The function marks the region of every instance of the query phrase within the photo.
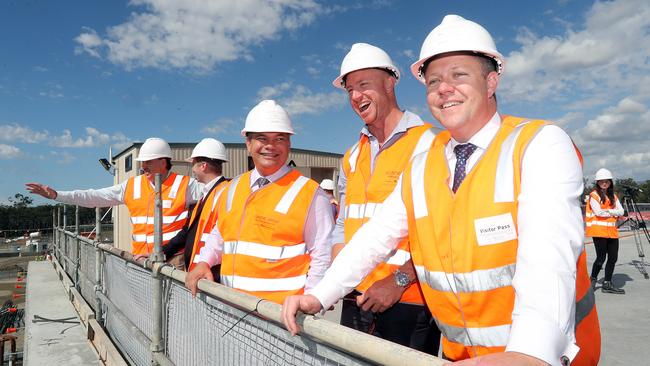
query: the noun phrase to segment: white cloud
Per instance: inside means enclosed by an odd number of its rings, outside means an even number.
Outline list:
[[[286,82],[273,86],[265,86],[258,91],[258,100],[273,98],[277,100],[279,104],[283,106],[291,116],[296,116],[302,114],[312,114],[316,115],[332,109],[338,109],[346,104],[347,98],[344,93],[339,91],[315,93],[303,85],[295,85],[290,82]]]
[[[650,77],[650,64],[644,61],[650,57],[650,2],[643,0],[619,0],[604,2],[596,2],[587,13],[581,30],[575,31],[569,29],[561,36],[539,36],[525,28],[521,29],[516,40],[522,47],[510,53],[507,57],[505,72],[500,90],[507,98],[532,101],[554,100],[565,101],[567,96],[580,92],[606,97],[623,90],[627,93],[646,90]]]
[[[95,57],[105,57],[114,64],[121,65],[128,69],[147,67],[166,69],[186,69],[198,72],[209,72],[220,62],[236,60],[242,58],[246,60],[252,59],[251,47],[265,41],[279,38],[282,32],[295,30],[313,22],[323,8],[313,0],[286,0],[270,2],[263,0],[217,1],[198,1],[134,0],[130,2],[136,9],[125,23],[108,28],[105,35],[100,35],[93,29],[85,28],[75,40],[78,45],[76,53],[87,53]]]
[[[19,148],[12,145],[2,144],[0,142],[0,159],[12,159],[20,156],[21,152]]]
[[[112,135],[102,132],[92,127],[85,127],[85,135],[80,137],[73,137],[72,132],[65,128],[60,135],[52,135],[48,130],[36,131],[27,126],[12,123],[8,124],[0,125],[0,141],[15,142],[19,142],[33,144],[44,142],[51,146],[67,148],[76,148],[93,147],[110,145],[118,148],[122,148],[127,146],[133,141],[120,132],[115,133]]]
[[[220,118],[215,121],[207,126],[203,127],[201,131],[205,134],[210,135],[218,135],[238,131],[238,127],[236,122],[232,119],[228,118]]]
[[[618,177],[634,177],[638,179],[650,179],[650,172],[647,167],[650,166],[650,150],[648,146],[648,136],[650,136],[650,108],[630,98],[624,98],[615,106],[608,108],[595,118],[588,121],[585,126],[577,130],[572,134],[575,141],[584,155],[585,161],[584,171],[586,175],[590,175],[599,168],[606,167],[614,172]]]
[[[65,151],[61,152],[57,151],[50,151],[50,157],[54,159],[59,164],[68,164],[76,160],[76,156],[70,153]]]

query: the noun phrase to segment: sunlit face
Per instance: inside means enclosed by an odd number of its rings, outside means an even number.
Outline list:
[[[604,191],[608,189],[611,185],[611,180],[607,179],[603,180],[598,180],[597,183],[598,187],[602,190]]]
[[[438,57],[429,63],[425,72],[426,93],[427,103],[432,114],[452,135],[458,142],[466,142],[487,123],[496,111],[496,103],[490,101],[498,84],[498,76],[497,72],[491,72],[486,75],[479,57],[462,53],[449,53]]]
[[[377,121],[383,121],[388,115],[391,106],[389,93],[393,92],[395,80],[385,71],[377,69],[363,69],[349,73],[346,78],[345,85],[351,107],[356,114],[363,120],[365,124],[371,126]]]
[[[167,168],[166,159],[164,158],[159,158],[155,159],[141,162],[141,167],[145,176],[149,181],[154,182],[155,174],[161,174],[163,180],[168,172]]]
[[[197,180],[198,181],[202,183],[208,183],[204,181],[205,175],[205,171],[207,167],[207,163],[203,161],[199,161],[193,157],[192,162],[192,172],[194,176]]]
[[[254,132],[249,134],[246,140],[246,144],[248,151],[252,158],[256,168],[261,175],[266,176],[273,174],[281,168],[287,161],[290,149],[290,134],[286,133],[270,132]]]

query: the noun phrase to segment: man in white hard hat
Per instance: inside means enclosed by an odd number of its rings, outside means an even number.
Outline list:
[[[334,189],[335,189],[333,180],[329,179],[323,179],[320,184],[320,188],[325,192],[330,201],[335,221],[338,216],[339,212],[339,203],[334,194]]]
[[[192,171],[197,181],[203,184],[202,195],[198,202],[194,205],[187,221],[179,233],[162,248],[166,258],[171,258],[179,253],[183,253],[184,263],[183,268],[188,272],[193,269],[195,259],[216,222],[216,212],[215,207],[219,197],[225,185],[226,181],[222,174],[223,170],[223,163],[228,162],[225,146],[219,141],[213,138],[204,138],[194,148],[191,155],[187,160],[192,163]]]
[[[136,160],[141,162],[142,175],[135,176],[119,184],[107,188],[66,191],[57,191],[50,187],[39,183],[27,183],[26,187],[29,192],[66,204],[77,205],[88,207],[107,207],[125,204],[129,210],[132,224],[132,253],[136,255],[148,254],[153,252],[154,237],[154,184],[155,174],[162,174],[163,222],[163,246],[180,231],[187,219],[189,207],[194,204],[201,195],[201,187],[194,179],[171,172],[172,162],[172,153],[169,144],[161,138],[148,138],[141,146]]]
[[[449,15],[426,37],[418,60],[410,70],[427,88],[427,103],[432,113],[447,130],[437,136],[429,151],[415,157],[409,164],[395,190],[386,200],[381,211],[357,233],[339,255],[324,278],[308,295],[288,298],[283,307],[283,319],[292,334],[299,330],[294,318],[297,310],[313,313],[329,306],[354,286],[378,263],[391,254],[400,240],[408,236],[411,245],[410,249],[427,304],[443,334],[442,350],[446,358],[462,365],[596,365],[599,359],[600,335],[593,294],[586,268],[579,197],[582,191],[582,175],[580,159],[570,138],[559,128],[544,121],[502,116],[498,113],[495,94],[504,63],[490,35],[482,26],[454,15]]]
[[[400,109],[394,89],[400,77],[400,71],[387,53],[379,47],[365,43],[355,43],[341,62],[340,74],[333,82],[333,86],[346,90],[351,108],[359,117],[364,125],[360,132],[358,142],[347,151],[342,160],[338,182],[342,209],[330,238],[333,248],[333,258],[349,242],[356,231],[374,215],[395,186],[400,175],[411,157],[427,149],[435,137],[430,124],[425,123],[414,113]],[[393,254],[375,268],[354,291],[346,295],[342,305],[341,324],[431,354],[437,354],[440,333],[436,327],[431,325],[431,315],[424,305],[424,299],[408,249],[408,240],[403,240]]]
[[[273,100],[263,100],[248,113],[242,134],[245,138],[248,151],[256,168],[235,178],[227,184],[217,205],[217,223],[200,254],[196,265],[186,278],[186,285],[195,295],[199,279],[214,280],[209,268],[221,263],[220,282],[225,285],[280,304],[289,295],[300,294],[318,283],[329,265],[331,249],[327,239],[334,222],[328,199],[316,182],[285,166],[291,149],[290,138],[294,133],[289,116],[283,108]]]

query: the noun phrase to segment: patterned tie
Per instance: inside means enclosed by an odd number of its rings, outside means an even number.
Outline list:
[[[266,178],[264,177],[260,177],[255,181],[254,186],[256,185],[260,188],[257,189],[261,188],[271,182]]]
[[[453,149],[457,159],[456,161],[452,191],[455,193],[460,185],[464,179],[466,175],[466,167],[467,161],[473,152],[476,150],[477,146],[470,143],[465,144],[459,144]]]

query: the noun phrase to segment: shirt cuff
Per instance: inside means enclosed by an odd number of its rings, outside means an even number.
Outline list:
[[[305,294],[311,295],[317,298],[317,299],[321,304],[323,311],[324,312],[337,302],[341,297],[336,289],[331,287],[328,289],[326,285],[325,286],[321,280],[316,286],[309,290],[305,290]]]
[[[509,339],[506,350],[521,353],[538,358],[552,365],[562,365],[570,363],[580,350],[570,337],[565,334],[554,324],[543,319],[530,316],[520,316],[513,319]]]
[[[220,263],[220,256],[212,252],[213,251],[206,250],[206,247],[203,247],[200,252],[198,256],[194,259],[196,263],[202,262],[206,262],[210,267],[212,267]]]

